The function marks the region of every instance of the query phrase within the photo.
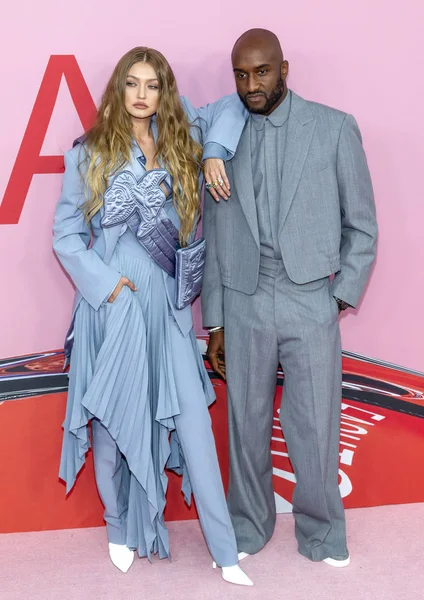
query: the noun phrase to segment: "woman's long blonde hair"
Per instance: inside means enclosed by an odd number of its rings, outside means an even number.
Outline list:
[[[103,195],[110,177],[120,169],[129,161],[132,142],[132,120],[125,107],[126,78],[131,67],[138,62],[145,62],[152,66],[156,72],[159,85],[159,98],[156,116],[158,131],[155,160],[160,159],[173,178],[173,195],[175,208],[180,219],[180,244],[186,245],[190,234],[200,215],[200,205],[198,177],[201,166],[202,147],[190,135],[190,125],[180,101],[175,77],[171,68],[165,57],[159,51],[146,47],[136,47],[123,56],[117,64],[104,92],[94,125],[88,133],[85,141],[88,165],[86,176],[87,199],[81,208],[88,223],[103,205]]]

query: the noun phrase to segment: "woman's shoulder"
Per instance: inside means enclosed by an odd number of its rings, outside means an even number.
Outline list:
[[[65,152],[65,162],[68,162],[68,160],[72,160],[78,167],[84,162],[88,155],[88,151],[87,146],[85,142],[86,138],[86,134],[78,138],[73,142],[72,148]]]
[[[188,120],[191,124],[195,122],[199,115],[197,110],[186,96],[180,96],[180,101],[184,111],[188,119]]]
[[[197,142],[201,144],[202,142],[201,124],[199,112],[192,104],[188,98],[184,96],[180,96],[180,101],[187,118],[189,124],[191,137]]]

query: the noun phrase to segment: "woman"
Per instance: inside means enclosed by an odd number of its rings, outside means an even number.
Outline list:
[[[253,585],[238,565],[236,542],[226,504],[207,407],[215,398],[194,336],[190,305],[178,310],[175,305],[176,281],[166,263],[173,260],[177,246],[188,247],[199,219],[199,175],[201,168],[201,138],[233,151],[228,133],[231,120],[231,139],[236,139],[244,124],[243,112],[236,98],[227,97],[198,113],[185,101],[187,116],[178,95],[175,77],[166,59],[156,50],[135,47],[119,61],[106,88],[95,123],[83,141],[66,154],[62,193],[55,212],[54,249],[77,289],[72,330],[67,340],[73,342],[60,474],[71,490],[89,447],[88,424],[91,420],[96,483],[104,506],[111,561],[124,573],[132,565],[135,548],[140,557],[158,553],[160,558],[169,557],[168,536],[163,515],[167,482],[165,466],[182,474],[182,488],[188,503],[193,491],[204,535],[214,560],[221,566],[223,578],[236,584]]]

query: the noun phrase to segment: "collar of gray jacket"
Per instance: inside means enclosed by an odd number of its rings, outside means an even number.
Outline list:
[[[273,112],[268,115],[263,115],[259,114],[251,113],[252,122],[256,129],[259,130],[264,129],[263,128],[267,119],[274,127],[281,127],[287,120],[289,116],[291,105],[292,92],[289,90],[284,100]]]

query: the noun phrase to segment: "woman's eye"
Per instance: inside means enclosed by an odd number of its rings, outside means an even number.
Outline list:
[[[150,85],[149,88],[150,89],[154,90],[158,90],[159,89],[158,86],[154,85]]]
[[[136,86],[135,82],[129,81],[127,81],[126,84],[127,86],[132,87]]]

